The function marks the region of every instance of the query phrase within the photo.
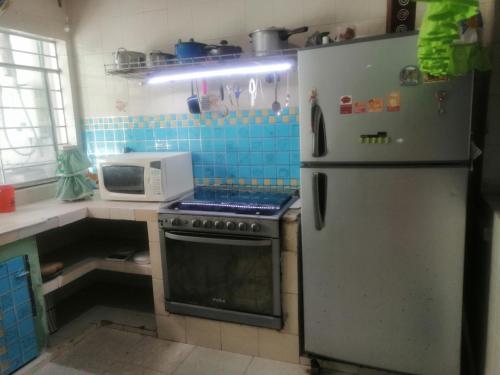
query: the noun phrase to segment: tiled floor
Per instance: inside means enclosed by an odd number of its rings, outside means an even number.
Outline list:
[[[309,373],[307,367],[285,363],[233,353],[215,350],[162,340],[151,337],[107,327],[100,327],[89,332],[80,342],[69,347],[33,373],[38,375],[87,374],[154,375],[166,374],[183,375],[304,375]]]

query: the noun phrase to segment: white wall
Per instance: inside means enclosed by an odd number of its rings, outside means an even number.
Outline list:
[[[306,35],[316,30],[335,32],[341,25],[356,25],[358,35],[374,35],[385,33],[386,0],[168,0],[70,0],[70,21],[72,25],[79,72],[82,113],[87,117],[103,115],[176,113],[187,111],[185,103],[190,87],[188,83],[153,87],[140,87],[136,82],[104,75],[103,65],[112,62],[112,52],[119,47],[146,52],[156,49],[174,53],[174,46],[179,38],[186,39],[192,37],[202,42],[216,43],[223,39],[242,46],[247,52],[251,50],[248,33],[260,27],[273,26],[297,27],[305,25],[310,26],[310,32],[291,37],[290,41],[299,45],[304,45]],[[258,107],[270,107],[273,97],[272,90],[266,90],[265,97],[257,103]],[[292,74],[291,84],[292,104],[296,104],[296,74]],[[128,103],[126,111],[121,113],[114,107],[117,100]],[[240,100],[248,105],[248,99],[244,94]],[[241,80],[241,87],[247,87],[248,81]],[[285,94],[282,88],[280,94],[282,100]],[[218,88],[217,83],[211,87]]]
[[[334,35],[339,27],[355,25],[358,35],[375,35],[385,33],[386,0],[69,0],[69,12],[78,64],[81,109],[84,117],[109,115],[175,113],[186,112],[185,100],[189,94],[189,84],[179,84],[156,87],[140,87],[136,82],[104,75],[103,65],[112,62],[112,52],[120,47],[145,52],[157,49],[174,53],[174,46],[179,38],[186,39],[192,37],[204,43],[216,43],[223,39],[242,46],[247,51],[251,50],[248,33],[257,28],[271,26],[299,27],[305,25],[310,26],[310,32],[292,37],[290,41],[298,45],[304,45],[306,35],[316,30],[329,31]],[[481,1],[487,25],[491,17],[494,0]],[[266,90],[266,96],[257,103],[257,107],[269,107],[272,101],[272,90]],[[419,26],[425,6],[419,2],[417,21]],[[124,112],[115,109],[117,100],[128,104]],[[292,83],[292,103],[296,101],[296,83]],[[242,96],[242,103],[248,103],[248,98]],[[488,29],[486,39],[490,40]],[[242,80],[242,87],[248,84]]]
[[[15,30],[63,40],[69,40],[69,35],[63,31],[66,18],[66,9],[63,5],[62,9],[58,5],[56,0],[10,0],[10,5],[7,10],[0,18],[0,27],[11,29]],[[65,5],[66,1],[62,3]]]

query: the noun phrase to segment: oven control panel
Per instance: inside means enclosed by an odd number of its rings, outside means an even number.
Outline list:
[[[228,234],[279,238],[279,220],[252,219],[235,217],[235,218],[211,216],[198,216],[186,214],[161,214],[159,220],[161,229],[178,230],[212,233],[226,233]]]

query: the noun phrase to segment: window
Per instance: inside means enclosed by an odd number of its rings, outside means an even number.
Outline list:
[[[28,185],[55,177],[57,152],[60,145],[68,143],[68,130],[61,86],[61,71],[59,67],[56,44],[54,41],[14,34],[0,30],[0,184]]]

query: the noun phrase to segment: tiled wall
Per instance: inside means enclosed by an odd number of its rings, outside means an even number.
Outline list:
[[[284,110],[281,116],[275,116],[271,110],[231,111],[227,117],[223,118],[217,113],[197,115],[185,114],[170,114],[151,116],[131,116],[87,118],[83,120],[87,152],[93,162],[98,155],[122,153],[126,146],[138,152],[149,151],[192,151],[193,169],[196,184],[272,186],[299,187],[299,129],[297,107],[292,107]]]

